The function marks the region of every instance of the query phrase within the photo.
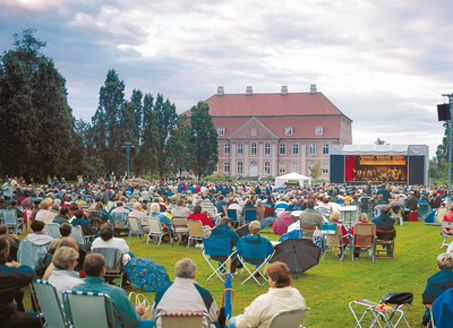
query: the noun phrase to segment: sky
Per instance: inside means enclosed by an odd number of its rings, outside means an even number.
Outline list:
[[[215,94],[218,86],[223,86],[226,93],[245,93],[246,86],[252,86],[254,93],[278,93],[284,84],[290,92],[308,92],[312,83],[347,116],[353,120],[353,144],[372,144],[378,137],[390,144],[428,144],[431,158],[445,133],[441,122],[437,122],[437,105],[449,100],[441,95],[453,93],[453,45],[451,41],[453,2],[446,0],[431,2],[424,0],[331,0],[282,0],[278,1],[233,0],[220,2],[209,0],[101,0],[0,0],[0,52],[12,49],[13,35],[27,28],[37,29],[35,36],[48,45],[41,51],[53,61],[66,80],[69,104],[76,118],[90,121],[98,105],[99,91],[105,80],[108,70],[114,68],[126,86],[126,98],[130,98],[133,88],[155,95],[161,94],[175,104],[179,114]]]

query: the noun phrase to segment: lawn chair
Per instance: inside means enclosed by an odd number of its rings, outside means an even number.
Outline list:
[[[128,222],[127,218],[129,213],[123,212],[121,213],[110,213],[109,219],[113,226],[114,227],[115,235],[118,236],[122,233],[126,233],[129,234],[129,229]]]
[[[303,236],[302,238],[306,239],[313,240],[313,236],[314,232],[315,231],[317,227],[315,226],[311,226],[301,225],[301,235]]]
[[[92,292],[71,291],[63,293],[63,298],[66,311],[70,324],[75,328],[85,328],[89,327],[104,328],[115,327],[115,316],[113,310],[113,306],[110,298],[107,294]]]
[[[357,224],[354,228],[354,233],[351,239],[351,250],[353,247],[366,248],[371,248],[372,252],[372,260],[374,263],[375,257],[375,250],[376,230],[376,226],[373,224]],[[351,254],[351,260],[354,261],[354,256],[352,251]]]
[[[369,211],[368,206],[369,200],[372,198],[368,197],[361,197],[360,200],[360,213],[368,213]]]
[[[230,261],[235,254],[235,252],[231,252],[231,240],[227,237],[225,238],[204,238],[202,239],[204,247],[202,254],[205,260],[213,271],[213,273],[205,280],[207,281],[216,275],[223,283],[224,281],[221,275],[222,273],[226,273],[228,268],[227,267],[228,261]],[[211,260],[217,262],[217,269],[211,264]]]
[[[243,266],[250,275],[244,279],[241,284],[243,284],[247,281],[252,278],[260,285],[262,285],[258,280],[256,276],[261,276],[267,283],[267,279],[265,275],[265,270],[273,254],[267,255],[267,239],[263,238],[260,238],[259,242],[255,243],[248,242],[241,239],[238,242],[237,251],[238,257]],[[246,263],[248,263],[255,266],[255,270],[251,271],[247,266]],[[263,272],[259,271],[263,268]]]
[[[147,217],[148,229],[147,245],[148,244],[152,236],[154,243],[158,243],[158,245],[160,245],[162,241],[162,237],[166,235],[169,235],[171,243],[173,247],[173,239],[170,231],[163,231],[161,223],[158,217]]]
[[[161,327],[172,328],[178,328],[182,327],[186,328],[190,328],[211,327],[211,321],[209,317],[206,313],[202,312],[161,312],[155,316],[155,326],[157,326],[157,321],[161,319]],[[202,322],[205,321],[205,323]]]
[[[441,230],[441,235],[443,239],[442,241],[441,248],[450,246],[450,242],[447,242],[447,238],[453,238],[453,222],[442,222],[442,224],[440,228]]]
[[[7,225],[9,230],[10,229],[14,230],[15,234],[18,234],[19,229],[23,226],[24,222],[23,220],[18,218],[17,215],[16,210],[10,209],[3,209],[1,210],[0,211],[0,218],[2,219],[3,223]]]
[[[341,226],[335,224],[335,233],[333,234],[326,234],[326,243],[328,247],[325,247],[325,250],[322,258],[323,260],[327,251],[329,247],[331,249],[331,253],[333,253],[333,248],[336,247],[343,251],[339,261],[341,262],[344,257],[346,251],[346,247],[344,247],[349,245],[345,244],[343,240],[342,231]]]
[[[437,327],[451,327],[453,314],[453,288],[450,288],[437,298],[432,305],[432,322],[436,324]],[[435,326],[432,328],[436,328]]]
[[[43,232],[55,239],[56,238],[61,238],[61,235],[59,230],[60,226],[58,223],[47,223],[46,222],[45,227]]]
[[[201,222],[194,220],[189,220],[188,222],[189,232],[189,236],[188,243],[187,247],[190,248],[191,241],[201,241],[204,239],[202,238],[207,238],[207,236]]]
[[[349,307],[354,318],[357,324],[355,327],[379,327],[390,328],[397,327],[401,321],[404,321],[409,328],[410,326],[405,315],[412,305],[413,297],[413,293],[403,292],[399,293],[389,293],[382,296],[381,301],[377,303],[364,299],[349,302]],[[359,310],[356,309],[366,307],[360,316],[358,316]],[[370,323],[368,324],[363,323],[367,318]]]
[[[189,232],[188,222],[188,218],[184,216],[172,216],[173,233],[176,237],[177,235],[180,244],[183,244],[187,239],[183,240],[183,236],[188,236]]]
[[[237,211],[236,209],[227,209],[227,215],[230,219],[232,223],[239,223],[239,221]]]
[[[445,207],[441,207],[436,210],[436,215],[435,222],[440,226],[443,221],[444,217],[447,211],[447,208]]]
[[[120,288],[122,288],[123,278],[126,272],[124,268],[123,261],[123,255],[122,251],[116,248],[95,248],[90,252],[95,253],[102,254],[105,260],[105,265],[106,271],[104,276],[109,277],[120,278]]]
[[[249,223],[257,220],[257,209],[245,209],[244,212],[244,223]]]
[[[83,233],[82,227],[79,225],[75,226],[72,226],[70,236],[76,240],[78,244],[84,245],[87,241],[89,241],[95,237],[94,235],[89,235],[85,236]]]
[[[383,240],[379,239],[376,235],[375,246],[375,258],[391,258],[396,259],[395,244],[395,228],[391,231],[383,231],[379,229],[376,229],[376,234],[381,233],[394,233],[394,237],[390,240]],[[381,245],[381,248],[377,247]],[[382,256],[381,253],[385,253]],[[389,251],[391,254],[392,255],[389,255]],[[388,249],[390,248],[390,251]]]
[[[418,220],[423,220],[429,215],[430,211],[430,205],[426,203],[421,203],[423,204],[419,204],[417,216],[418,218]]]
[[[38,261],[46,255],[50,242],[46,244],[41,245],[35,244],[27,239],[23,239],[19,244],[17,256],[17,262],[22,265],[26,265],[33,269],[35,268]]]
[[[141,224],[139,219],[135,217],[128,216],[127,219],[129,230],[129,242],[130,244],[132,235],[135,235],[139,237],[139,242],[142,243],[143,239],[143,235],[145,234],[144,230]]]
[[[271,319],[267,327],[268,328],[279,328],[283,327],[288,328],[305,328],[304,324],[308,317],[310,312],[310,308],[303,309],[287,311],[282,311],[275,314]]]
[[[33,283],[33,289],[36,296],[38,302],[35,302],[35,304],[39,304],[39,311],[41,316],[45,318],[45,323],[44,327],[59,328],[65,328],[69,327],[64,309],[61,301],[58,296],[56,288],[50,283],[46,281],[39,279],[35,279]]]

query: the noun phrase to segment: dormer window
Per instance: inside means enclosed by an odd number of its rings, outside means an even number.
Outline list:
[[[317,126],[316,128],[315,126],[315,136],[323,136],[324,130],[325,129],[321,126]]]
[[[292,136],[293,134],[293,127],[286,127],[285,130],[285,135],[288,136]]]
[[[223,127],[218,127],[217,130],[218,136],[224,136],[225,134],[225,128]]]

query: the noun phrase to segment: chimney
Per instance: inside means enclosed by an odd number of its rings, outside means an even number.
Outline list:
[[[317,95],[317,91],[316,84],[311,84],[310,86],[310,90],[309,94],[315,95],[316,93]]]
[[[246,89],[246,96],[251,96],[253,93],[252,86],[247,86]]]
[[[281,91],[281,95],[286,95],[288,94],[288,90],[287,86],[282,86]]]
[[[224,94],[224,87],[222,86],[218,86],[217,91],[217,96],[223,96]]]

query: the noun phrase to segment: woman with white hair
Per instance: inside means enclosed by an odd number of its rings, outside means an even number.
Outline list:
[[[162,225],[163,223],[167,229],[172,230],[172,222],[168,216],[163,213],[160,212],[160,205],[157,203],[152,203],[151,206],[151,212],[148,216],[158,218]]]

